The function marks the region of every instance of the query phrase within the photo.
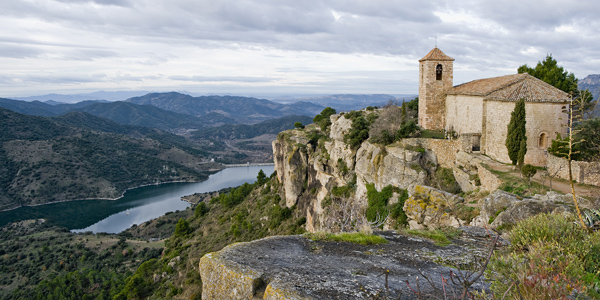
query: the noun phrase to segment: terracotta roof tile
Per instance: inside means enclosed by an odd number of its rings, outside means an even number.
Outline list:
[[[439,49],[440,48],[435,47],[424,57],[418,61],[433,60],[450,61],[454,61],[454,58],[448,56]]]
[[[528,74],[524,73],[476,80],[453,87],[448,93],[451,95],[460,95],[483,96],[484,100],[515,101],[521,98],[525,98],[529,102],[557,102],[562,103],[570,100],[568,94]]]

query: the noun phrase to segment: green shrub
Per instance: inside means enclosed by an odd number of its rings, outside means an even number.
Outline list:
[[[405,201],[409,198],[407,190],[402,190],[399,197],[398,198],[398,202],[390,206],[390,217],[396,221],[396,226],[407,225],[408,225],[408,218],[403,208]]]
[[[445,191],[453,194],[457,194],[462,191],[459,185],[454,176],[452,169],[448,168],[439,167],[435,172],[435,180],[439,188]]]
[[[600,232],[590,233],[572,220],[559,215],[551,214],[542,214],[522,221],[515,225],[510,233],[511,246],[506,253],[497,253],[490,262],[486,273],[489,278],[493,278],[491,289],[496,296],[506,296],[510,299],[564,299],[595,298],[599,297],[600,277]]]
[[[201,201],[203,202],[198,203],[198,204],[195,209],[195,216],[198,217],[204,216],[205,214],[209,212],[209,209],[205,202]]]
[[[319,125],[319,126],[322,131],[326,131],[331,124],[330,116],[336,114],[336,110],[330,107],[326,107],[320,114],[314,117],[313,122],[314,122]]]
[[[400,126],[402,127],[397,131],[395,139],[398,140],[405,138],[408,138],[415,134],[415,133],[419,131],[419,127],[418,126],[413,119]]]
[[[174,234],[175,237],[181,237],[186,235],[192,232],[190,225],[188,221],[182,218],[181,217],[176,225],[176,226]]]
[[[586,230],[578,225],[560,215],[552,214],[540,214],[519,222],[512,230],[510,234],[511,246],[513,250],[526,250],[532,244],[536,242],[548,242],[555,241],[562,245],[571,245],[584,239],[587,235]]]
[[[392,195],[393,191],[391,185],[383,188],[381,192],[378,192],[375,188],[374,184],[366,184],[367,191],[368,205],[366,214],[368,221],[372,222],[377,219],[377,215],[382,216],[387,215],[389,211],[388,204],[389,199]]]

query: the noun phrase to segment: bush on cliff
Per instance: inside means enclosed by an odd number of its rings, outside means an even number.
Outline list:
[[[573,219],[569,219],[557,214],[542,214],[519,222],[510,233],[511,246],[507,250],[496,253],[486,271],[487,277],[493,281],[491,288],[495,295],[500,297],[507,296],[511,299],[563,299],[600,298],[600,232],[590,232],[576,224]]]
[[[320,114],[315,116],[313,120],[321,129],[322,131],[326,131],[331,124],[330,116],[336,114],[336,110],[330,107],[326,107]]]

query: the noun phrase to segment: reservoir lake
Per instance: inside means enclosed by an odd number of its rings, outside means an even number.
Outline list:
[[[82,232],[91,231],[95,233],[99,232],[118,233],[130,227],[134,224],[139,224],[161,216],[170,211],[184,210],[191,205],[187,202],[182,201],[181,197],[188,195],[215,191],[225,188],[238,186],[247,182],[252,184],[256,179],[258,173],[261,168],[268,177],[275,170],[273,165],[265,166],[250,166],[226,168],[212,175],[205,181],[197,183],[168,183],[141,187],[129,190],[119,200],[83,200],[63,202],[30,207],[23,207],[9,211],[0,212],[0,226],[20,220],[44,218],[52,224],[63,226],[74,232]]]

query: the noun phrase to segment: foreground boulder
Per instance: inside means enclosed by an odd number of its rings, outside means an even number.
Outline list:
[[[483,228],[465,227],[463,232],[464,238],[455,240],[454,244],[444,247],[435,245],[431,242],[420,238],[409,237],[397,234],[391,231],[379,232],[390,243],[366,246],[343,242],[333,242],[315,241],[299,236],[283,236],[271,237],[246,243],[233,244],[220,251],[207,254],[201,259],[199,266],[203,284],[202,299],[372,299],[389,293],[390,299],[412,299],[417,296],[411,289],[417,290],[417,283],[424,299],[438,292],[423,278],[423,274],[428,276],[436,288],[442,288],[442,277],[449,278],[450,270],[456,270],[445,266],[456,266],[476,268],[477,262],[487,253],[486,244],[489,240],[486,232]],[[480,290],[486,288],[481,281],[473,286]],[[446,290],[453,288],[446,285]]]
[[[550,191],[545,195],[536,195],[531,198],[522,198],[504,191],[496,190],[480,201],[480,215],[471,221],[471,225],[478,226],[489,226],[493,228],[509,227],[524,219],[543,213],[555,213],[567,216],[576,214],[572,194],[563,195]],[[591,201],[578,196],[578,202],[581,209],[598,209],[600,206],[596,201]]]
[[[417,185],[412,192],[410,198],[405,201],[404,210],[408,218],[408,223],[411,229],[438,228],[449,226],[457,227],[469,223],[464,220],[459,219],[453,211],[454,208],[464,203],[463,198],[441,190],[426,186]]]

